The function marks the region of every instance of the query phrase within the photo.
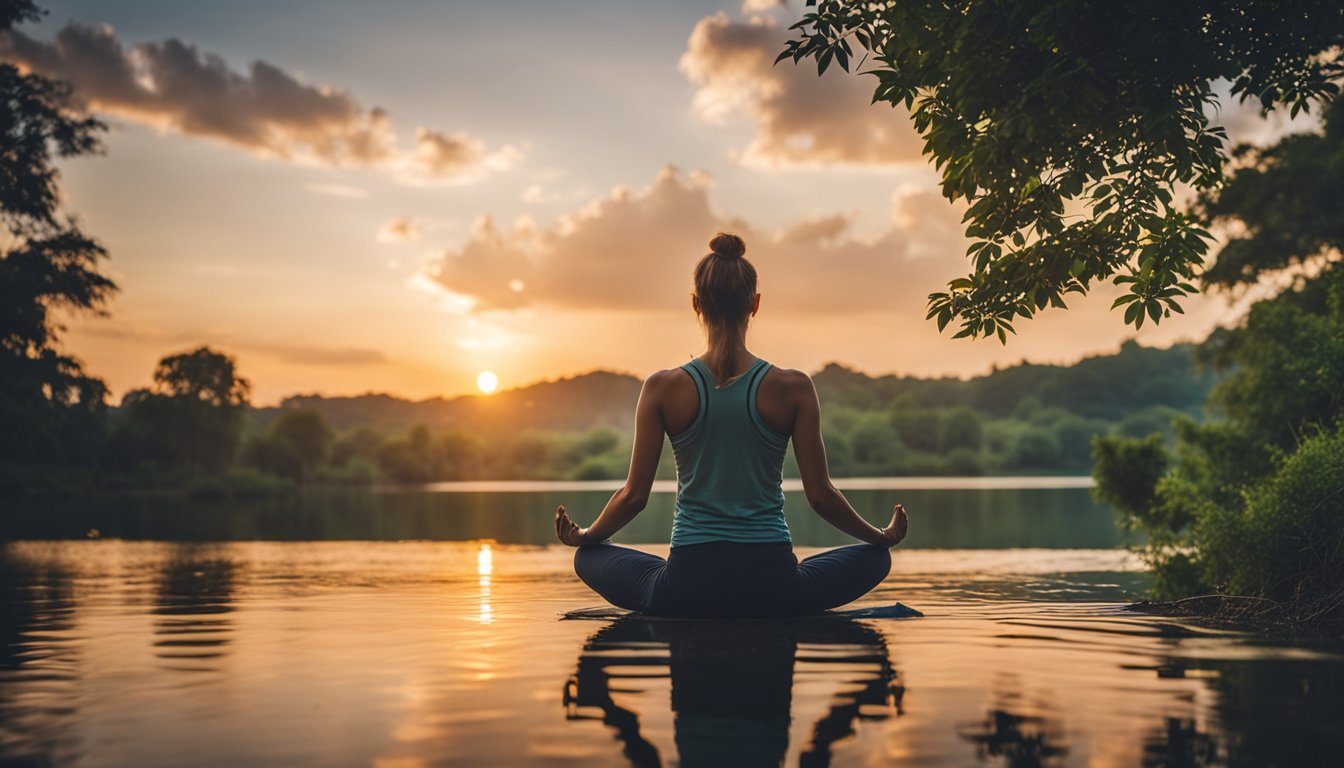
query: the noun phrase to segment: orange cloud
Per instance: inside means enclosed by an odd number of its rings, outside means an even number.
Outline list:
[[[874,240],[856,236],[853,217],[843,213],[804,219],[777,233],[748,221],[713,210],[708,199],[712,181],[705,173],[683,174],[669,166],[646,188],[636,192],[623,187],[559,219],[549,228],[539,229],[527,219],[501,229],[489,216],[478,219],[465,245],[448,250],[429,267],[428,278],[455,295],[469,297],[476,311],[509,310],[535,305],[594,310],[683,310],[689,303],[691,270],[716,230],[739,232],[748,242],[748,255],[761,271],[761,289],[772,306],[794,312],[854,313],[884,309],[899,295],[901,301],[918,301],[964,268],[959,210],[931,191],[903,186],[894,197],[893,226]]]
[[[265,61],[253,61],[246,73],[235,72],[223,58],[175,38],[125,47],[110,26],[92,27],[71,22],[50,42],[42,42],[15,30],[0,35],[0,56],[30,70],[74,83],[77,98],[95,111],[191,136],[214,139],[268,157],[340,167],[380,167],[402,181],[464,183],[515,165],[521,154],[509,145],[492,151],[478,138],[417,128],[414,150],[401,150],[389,115],[379,107],[365,108],[347,92],[325,86],[309,84]]]
[[[414,219],[406,216],[399,216],[390,220],[381,227],[377,235],[377,241],[386,243],[409,242],[419,238],[419,228]]]
[[[691,102],[694,113],[706,123],[719,124],[743,117],[755,122],[756,133],[748,146],[736,154],[744,164],[772,168],[845,165],[882,166],[923,162],[921,152],[923,144],[904,109],[870,105],[875,81],[833,68],[820,78],[810,62],[772,64],[790,33],[768,17],[754,16],[745,22],[733,21],[721,13],[701,20],[694,28],[680,62],[681,71],[699,87]]]

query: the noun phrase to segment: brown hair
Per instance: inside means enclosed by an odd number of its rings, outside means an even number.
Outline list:
[[[708,338],[708,349],[705,355],[705,362],[718,380],[722,381],[730,376],[732,342],[739,336],[745,334],[757,288],[757,273],[755,267],[744,256],[746,248],[744,241],[737,235],[719,232],[709,243],[710,252],[697,263],[694,272],[695,295],[699,303],[700,317],[705,326]]]

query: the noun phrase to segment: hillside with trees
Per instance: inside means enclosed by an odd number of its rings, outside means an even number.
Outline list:
[[[872,376],[833,363],[814,375],[824,414],[823,428],[832,470],[836,476],[971,475],[990,473],[1084,473],[1092,469],[1090,442],[1095,435],[1138,436],[1166,430],[1173,416],[1197,417],[1215,376],[1194,366],[1191,345],[1156,350],[1130,342],[1115,354],[1088,358],[1070,366],[1022,364],[970,379]],[[380,393],[354,397],[294,396],[274,408],[252,409],[241,464],[294,481],[391,482],[492,479],[616,479],[624,476],[640,381],[633,376],[601,371],[498,393],[411,401]],[[310,439],[303,450],[285,436],[302,419],[313,423],[306,431],[327,437]],[[666,450],[660,476],[675,476]],[[785,473],[796,471],[788,460]]]
[[[156,366],[151,387],[129,391],[118,407],[110,408],[85,461],[78,462],[80,487],[181,488],[204,494],[268,492],[298,484],[353,484],[514,479],[618,479],[625,475],[640,379],[602,370],[498,393],[412,401],[385,394],[339,397],[297,394],[275,407],[254,408],[249,402],[250,385],[230,355],[205,347],[166,357]],[[1203,401],[1217,377],[1196,367],[1190,344],[1157,350],[1129,342],[1116,353],[1088,358],[1069,366],[1022,364],[970,379],[873,376],[833,363],[813,376],[823,405],[823,431],[834,476],[1029,474],[1084,474],[1092,468],[1090,446],[1094,436],[1134,437],[1166,431],[1175,415],[1199,420]],[[10,463],[0,475],[8,492],[64,486],[68,471],[49,484],[44,474]],[[674,478],[671,450],[665,450],[659,476]],[[797,470],[789,458],[784,472],[791,477]]]

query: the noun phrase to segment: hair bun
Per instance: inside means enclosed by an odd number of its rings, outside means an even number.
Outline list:
[[[745,243],[741,237],[733,234],[720,232],[709,243],[712,254],[724,259],[731,260],[740,258],[744,255],[746,248]]]

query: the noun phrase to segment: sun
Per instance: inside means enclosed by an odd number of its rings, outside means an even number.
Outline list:
[[[499,383],[498,377],[493,371],[481,371],[476,378],[476,383],[479,390],[485,394],[492,394],[497,390]]]

